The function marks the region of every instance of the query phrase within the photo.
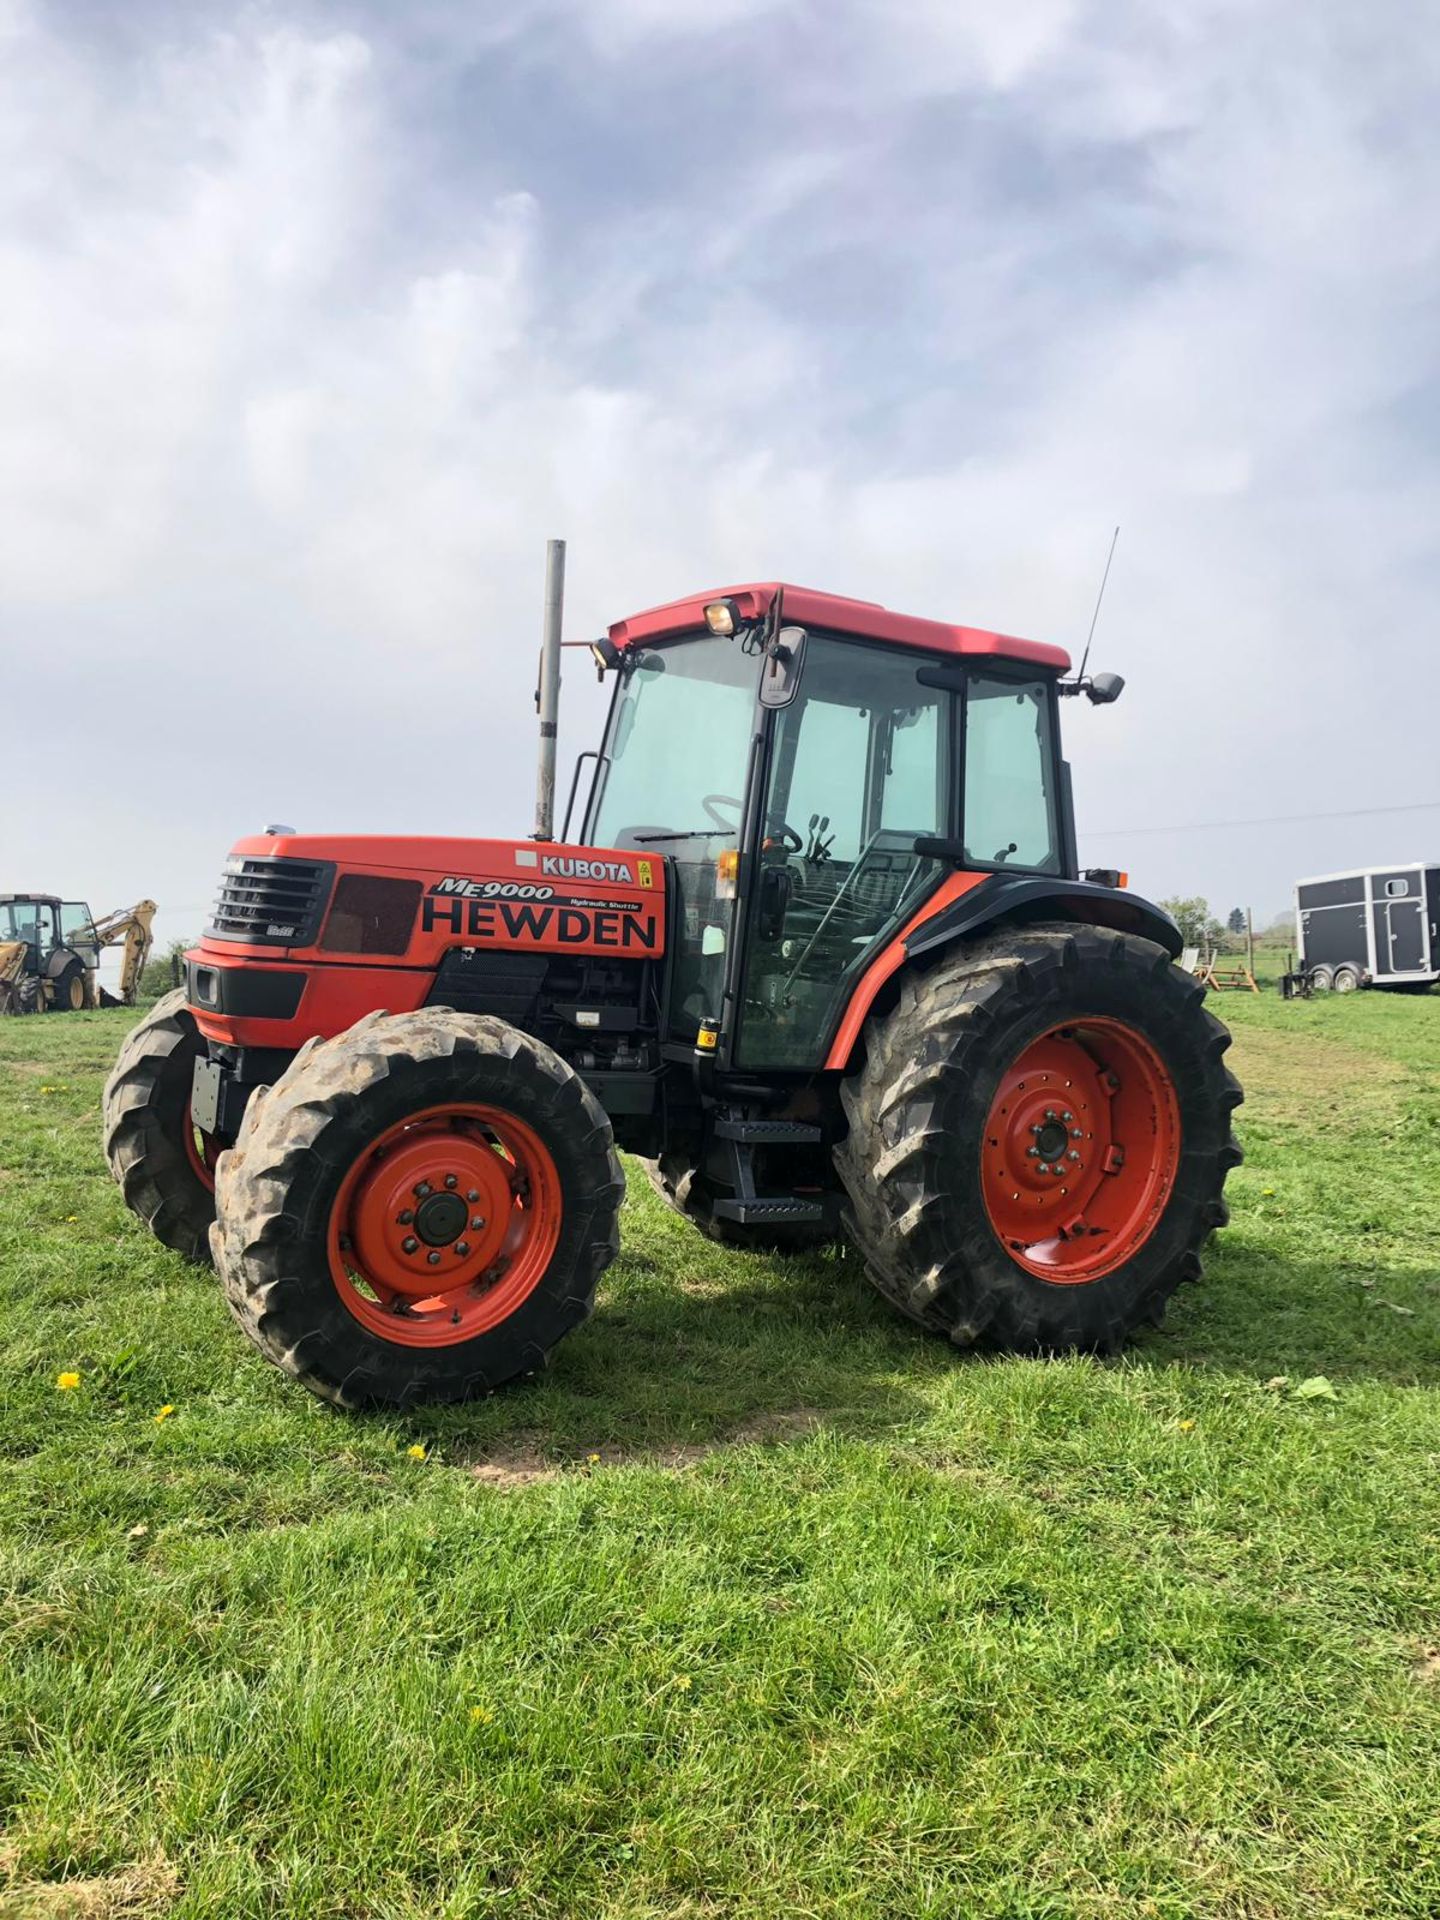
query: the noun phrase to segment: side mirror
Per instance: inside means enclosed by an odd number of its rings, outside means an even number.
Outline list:
[[[1124,677],[1114,673],[1096,673],[1086,689],[1089,700],[1094,704],[1112,704],[1120,697],[1125,685]]]
[[[768,708],[783,708],[793,699],[798,688],[807,634],[803,627],[787,626],[780,629],[765,648],[759,695],[761,704]]]

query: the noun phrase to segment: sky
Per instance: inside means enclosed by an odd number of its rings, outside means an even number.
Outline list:
[[[1128,679],[1117,707],[1065,709],[1085,861],[1128,868],[1137,889],[1279,913],[1297,875],[1440,854],[1436,686],[1440,503],[1440,9],[1431,1],[1103,0],[803,0],[352,0],[221,5],[202,0],[0,0],[0,747],[9,795],[0,826],[0,888],[45,888],[105,910],[154,896],[162,939],[199,932],[229,843],[278,819],[306,830],[523,834],[533,817],[535,664],[546,536],[568,540],[567,638],[687,591],[775,577],[1081,649],[1113,527],[1122,528],[1091,663]],[[559,767],[597,738],[601,695],[567,655]],[[1293,824],[1205,825],[1300,814]]]

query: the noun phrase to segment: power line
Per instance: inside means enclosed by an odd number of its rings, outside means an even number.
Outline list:
[[[1162,826],[1132,826],[1104,829],[1082,829],[1085,838],[1100,835],[1162,834],[1220,830],[1232,828],[1281,824],[1301,824],[1313,821],[1345,819],[1399,813],[1440,809],[1440,800],[1397,805],[1324,812],[1313,811],[1285,816],[1274,816]]]

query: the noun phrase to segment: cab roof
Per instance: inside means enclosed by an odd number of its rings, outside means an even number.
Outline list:
[[[613,623],[608,630],[611,641],[621,647],[659,640],[704,626],[704,607],[720,599],[734,599],[747,622],[767,615],[777,594],[783,594],[782,615],[793,623],[936,653],[1010,659],[1061,673],[1069,669],[1072,660],[1064,648],[980,629],[895,613],[878,604],[789,584],[775,582],[726,587],[676,600]]]

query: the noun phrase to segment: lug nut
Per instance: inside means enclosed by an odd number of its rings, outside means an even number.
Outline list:
[[[486,1223],[483,1216],[475,1215],[470,1221],[471,1230],[477,1232],[483,1230]]]
[[[1058,1116],[1054,1110],[1047,1109],[1044,1117],[1047,1122],[1053,1122],[1057,1120]]]
[[[1073,1121],[1073,1114],[1069,1111],[1062,1112],[1061,1119],[1067,1124]]]
[[[1073,1149],[1068,1152],[1067,1158],[1072,1162],[1078,1163],[1080,1159],[1079,1152]]]
[[[411,1254],[418,1250],[418,1240],[413,1236],[407,1236],[402,1243],[402,1249],[405,1253]]]
[[[455,1243],[454,1251],[458,1257],[464,1258],[469,1254],[470,1248],[467,1242],[462,1240]]]
[[[1083,1129],[1077,1126],[1071,1128],[1071,1137],[1077,1140],[1083,1138]]]
[[[415,1196],[422,1199],[430,1195],[432,1191],[431,1185],[425,1181],[420,1181],[413,1189]]]
[[[412,1223],[414,1218],[413,1210],[406,1209],[401,1211],[397,1218],[397,1224],[408,1225]]]
[[[1042,1175],[1049,1175],[1052,1171],[1051,1166],[1047,1163],[1043,1163],[1038,1167],[1038,1172]]]
[[[458,1184],[457,1177],[453,1174],[449,1174],[445,1178],[444,1183],[445,1189],[454,1189]]]
[[[431,1251],[427,1256],[427,1262],[432,1265],[436,1265],[440,1263],[441,1256],[438,1251]]]
[[[474,1205],[480,1198],[479,1190],[471,1188],[468,1192],[466,1197],[469,1204]]]
[[[1033,1146],[1027,1150],[1028,1157],[1039,1158],[1039,1147]]]

